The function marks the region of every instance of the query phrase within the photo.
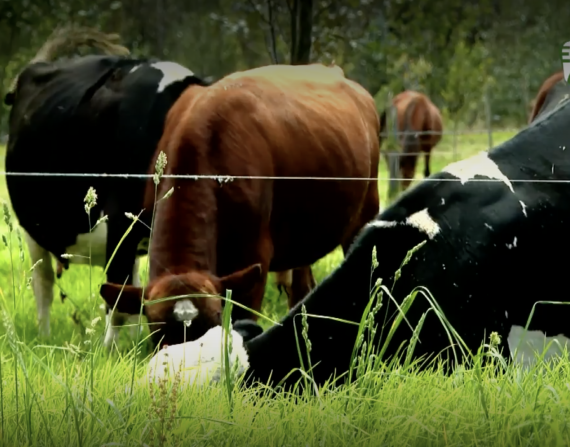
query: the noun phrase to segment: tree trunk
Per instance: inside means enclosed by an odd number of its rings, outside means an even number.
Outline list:
[[[312,40],[313,12],[313,0],[294,0],[291,15],[291,44],[290,65],[301,65],[310,63]]]
[[[155,57],[158,57],[160,59],[165,59],[164,33],[164,6],[162,0],[156,0],[156,11],[155,24],[156,28],[155,41]]]
[[[269,39],[268,46],[269,54],[273,64],[279,64],[279,61],[277,53],[277,48],[275,26],[273,14],[273,9],[272,0],[266,0],[267,2],[268,17],[269,35]]]

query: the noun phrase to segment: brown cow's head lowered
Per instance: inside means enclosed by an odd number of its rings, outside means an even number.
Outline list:
[[[190,271],[185,273],[164,275],[151,282],[143,292],[142,288],[130,285],[123,286],[119,284],[106,283],[101,286],[100,293],[109,306],[119,312],[134,315],[141,313],[141,302],[145,303],[142,310],[148,321],[154,345],[173,345],[198,339],[211,328],[221,324],[222,300],[217,297],[193,297],[188,295],[198,294],[223,295],[227,289],[232,290],[234,297],[249,292],[261,278],[262,269],[260,264],[255,264],[244,269],[220,278],[204,271]],[[160,299],[177,296],[189,296],[154,303]]]

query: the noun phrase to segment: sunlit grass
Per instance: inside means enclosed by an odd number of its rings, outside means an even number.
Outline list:
[[[337,389],[322,388],[317,396],[306,394],[295,400],[286,394],[271,398],[254,395],[255,390],[233,390],[230,404],[227,388],[220,384],[202,389],[188,388],[174,396],[166,385],[154,390],[139,383],[147,365],[142,360],[151,353],[145,343],[136,348],[128,330],[121,331],[120,352],[107,353],[101,344],[104,327],[103,301],[96,292],[103,279],[103,269],[72,265],[58,283],[68,296],[62,304],[57,288],[51,317],[52,337],[44,341],[38,339],[35,304],[31,288],[27,288],[30,264],[26,246],[20,247],[15,231],[10,235],[6,223],[0,222],[0,233],[11,240],[12,252],[0,241],[0,298],[2,313],[0,327],[0,446],[196,445],[201,446],[382,446],[408,445],[413,446],[570,446],[570,364],[567,359],[527,371],[511,366],[506,371],[493,364],[482,368],[480,360],[490,347],[485,348],[472,367],[445,377],[441,371],[419,373],[409,362],[387,365],[372,361],[366,352],[361,363],[354,363],[360,379],[353,385]],[[276,320],[286,312],[286,299],[279,298],[271,277],[262,312]],[[457,160],[486,149],[487,135],[460,137]],[[314,265],[315,276],[318,282],[342,260],[342,251],[337,250]],[[450,137],[445,137],[431,159],[434,173],[453,160],[453,154],[438,155],[437,150],[450,151]],[[507,140],[513,134],[495,133],[495,143]],[[379,186],[384,204],[387,184],[381,181]],[[417,294],[401,306],[426,298]],[[7,200],[5,184],[2,179],[0,195]],[[380,177],[388,177],[382,161]],[[135,386],[131,388],[135,356]],[[160,438],[164,433],[167,439],[161,445]],[[421,162],[416,177],[421,178]]]

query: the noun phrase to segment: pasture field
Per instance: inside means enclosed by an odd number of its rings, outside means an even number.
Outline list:
[[[145,357],[151,354],[146,344],[140,343],[136,350],[128,328],[121,331],[120,352],[107,353],[101,345],[105,321],[98,289],[103,278],[102,269],[72,265],[57,284],[68,296],[62,304],[57,287],[51,318],[52,335],[49,340],[38,340],[35,304],[29,281],[30,262],[26,245],[8,227],[5,216],[0,225],[3,240],[0,249],[0,446],[153,446],[157,445],[196,446],[399,446],[570,446],[570,364],[567,359],[525,372],[515,366],[503,371],[475,366],[445,378],[439,371],[416,373],[413,367],[375,366],[349,387],[319,390],[318,396],[302,395],[296,399],[282,394],[272,398],[253,395],[253,390],[238,390],[222,384],[170,392],[168,386],[150,387],[138,383],[146,369]],[[270,318],[279,319],[286,311],[285,298],[279,297],[271,278],[266,293],[263,312]],[[487,134],[459,136],[458,155],[459,160],[487,148]],[[452,151],[452,136],[446,136],[432,154],[432,172],[437,172],[454,159],[452,154],[437,154]],[[337,250],[315,264],[315,276],[318,282],[340,262],[343,252]],[[495,145],[510,138],[514,133],[498,132],[494,134]],[[386,181],[380,181],[382,206],[386,206]],[[0,185],[0,196],[7,201],[4,177]],[[418,162],[416,176],[420,179],[424,160]],[[387,178],[386,166],[382,160],[380,178]],[[38,200],[50,200],[39,191]]]

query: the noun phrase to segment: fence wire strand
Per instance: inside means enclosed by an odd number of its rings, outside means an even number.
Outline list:
[[[238,180],[292,180],[315,181],[372,181],[385,182],[394,181],[401,182],[411,180],[415,182],[457,182],[466,183],[465,179],[454,177],[450,178],[416,177],[410,179],[401,177],[327,177],[305,176],[267,176],[203,174],[165,174],[160,177],[167,179],[206,180],[215,180],[222,184]],[[9,177],[55,177],[88,178],[147,179],[154,178],[155,174],[113,173],[92,173],[48,172],[18,172],[0,171],[0,176]],[[449,135],[453,136],[464,135],[484,134],[490,132],[486,130],[469,130],[467,131],[409,131],[381,132],[380,137],[385,138],[392,136],[413,135]],[[509,183],[570,183],[570,177],[566,179],[550,179],[546,178],[528,179],[509,179]],[[427,152],[409,152],[389,151],[385,150],[381,152],[381,157],[393,156],[397,158],[411,156],[422,156]],[[505,183],[506,180],[494,178],[469,178],[468,182]],[[436,146],[430,155],[441,155],[456,154],[456,151],[439,151]],[[522,129],[502,129],[495,132],[518,133]],[[555,165],[550,174],[554,175]],[[479,176],[486,177],[483,172]],[[462,160],[468,160],[469,156]]]
[[[447,135],[453,136],[454,135],[459,135],[463,136],[467,135],[471,135],[488,134],[490,130],[484,129],[473,129],[475,130],[459,131],[415,131],[382,131],[379,135],[384,138],[391,136],[414,135],[438,135],[442,136]],[[520,132],[524,127],[522,128],[509,128],[493,131],[493,133],[505,133]]]
[[[281,176],[213,175],[186,175],[182,174],[176,175],[171,175],[164,174],[160,178],[196,180],[215,180],[221,183],[227,183],[236,180],[288,180],[321,181],[387,181],[394,180],[398,181],[413,180],[419,182],[456,182],[467,183],[465,179],[456,177],[450,178],[435,178],[431,177],[423,178],[414,178],[410,179],[404,178],[376,177],[321,177],[301,176],[297,177]],[[47,173],[35,172],[31,173],[5,172],[0,171],[0,176],[45,177],[68,177],[91,178],[125,178],[149,179],[154,178],[154,174],[116,174],[94,173]],[[570,183],[570,178],[568,179],[507,179],[511,183]],[[469,178],[468,182],[480,182],[503,183],[508,181],[504,179],[490,178]],[[480,174],[475,173],[475,175],[485,176],[484,172]],[[453,172],[448,174],[453,176]]]

